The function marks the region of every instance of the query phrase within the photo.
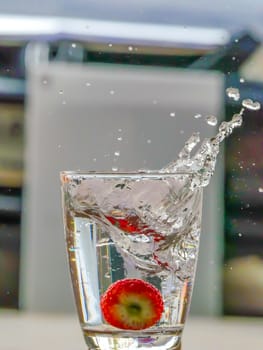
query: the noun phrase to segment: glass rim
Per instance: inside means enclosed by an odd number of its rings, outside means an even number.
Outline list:
[[[95,178],[93,177],[102,178],[117,178],[122,177],[126,178],[141,177],[147,177],[151,178],[156,177],[172,177],[182,175],[193,176],[197,173],[196,172],[178,171],[171,172],[158,170],[142,171],[138,170],[139,171],[82,171],[80,170],[74,171],[68,170],[70,171],[60,171],[60,177],[64,178],[65,177],[77,177],[82,176],[88,178]]]

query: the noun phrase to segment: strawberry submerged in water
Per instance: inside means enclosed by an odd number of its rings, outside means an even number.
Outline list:
[[[128,216],[124,218],[122,217],[111,216],[107,216],[105,217],[109,220],[112,225],[117,227],[124,232],[128,234],[142,234],[153,237],[154,241],[158,242],[164,240],[164,237],[159,233],[158,233],[141,222],[138,216]]]
[[[123,279],[112,284],[101,298],[101,309],[105,320],[111,325],[120,329],[133,330],[140,330],[148,328],[157,323],[160,319],[164,310],[164,306],[161,294],[154,286],[149,283],[139,279]]]

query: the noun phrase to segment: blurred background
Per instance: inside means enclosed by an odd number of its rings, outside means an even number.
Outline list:
[[[64,251],[58,175],[59,170],[74,168],[78,169],[145,168],[159,168],[173,159],[192,132],[201,130],[204,135],[215,134],[216,129],[206,125],[197,115],[215,114],[219,120],[229,120],[233,114],[240,110],[243,97],[263,102],[263,26],[262,22],[263,4],[261,0],[226,0],[211,4],[209,0],[172,2],[167,0],[134,1],[70,0],[46,1],[40,5],[37,0],[19,1],[11,0],[7,2],[0,1],[0,260],[0,308],[60,312],[70,312],[74,309]],[[263,160],[263,112],[259,111],[246,111],[243,126],[225,142],[214,178],[207,191],[204,209],[204,229],[192,309],[192,314],[211,315],[263,316]],[[237,87],[240,91],[240,100],[231,99],[224,94],[226,87]],[[114,157],[117,136],[127,140],[118,146],[123,157]],[[123,88],[128,94],[121,95]]]

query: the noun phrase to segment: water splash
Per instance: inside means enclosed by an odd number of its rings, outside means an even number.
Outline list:
[[[210,115],[206,117],[206,121],[208,125],[212,126],[216,126],[218,122],[216,117],[212,115]]]
[[[244,99],[242,102],[242,106],[250,110],[256,111],[260,109],[261,107],[260,103],[256,101],[254,101],[250,99]]]
[[[257,102],[243,100],[242,105],[246,107],[242,108],[239,113],[234,114],[229,122],[223,120],[218,129],[218,133],[213,137],[209,139],[208,138],[204,139],[201,145],[194,155],[192,152],[200,141],[199,133],[193,133],[191,137],[187,141],[181,151],[177,160],[170,163],[160,171],[165,172],[183,172],[194,173],[190,187],[193,189],[197,187],[204,187],[208,185],[212,176],[214,173],[216,162],[219,151],[219,147],[223,140],[231,134],[235,128],[239,127],[242,125],[245,108],[252,109],[251,105],[253,102],[253,111],[256,108],[260,108],[260,104]]]
[[[233,99],[234,101],[238,101],[240,98],[240,93],[238,88],[236,88],[230,87],[226,89],[226,93],[228,97]]]

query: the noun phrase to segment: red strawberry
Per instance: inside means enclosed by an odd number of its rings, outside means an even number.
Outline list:
[[[121,329],[134,330],[142,330],[151,327],[159,321],[162,315],[164,308],[162,297],[159,291],[154,286],[149,283],[139,279],[124,279],[116,282],[111,285],[102,297],[100,302],[103,315],[106,321],[113,326]]]
[[[112,225],[116,226],[120,229],[126,233],[131,234],[144,234],[148,236],[152,236],[154,240],[154,241],[158,242],[164,240],[164,238],[162,235],[151,229],[147,226],[139,221],[139,218],[135,216],[129,216],[125,218],[122,218],[110,216],[106,216],[107,220],[108,219]]]

